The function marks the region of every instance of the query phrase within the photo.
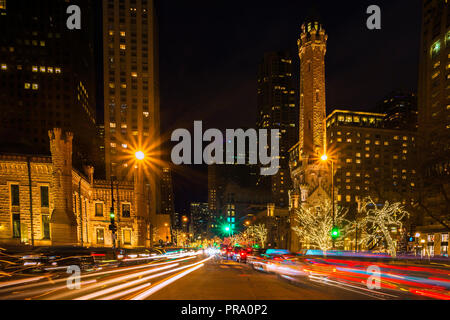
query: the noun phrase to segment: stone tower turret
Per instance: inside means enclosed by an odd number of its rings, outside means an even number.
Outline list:
[[[300,156],[309,155],[310,158],[315,158],[323,153],[325,140],[326,97],[325,92],[325,59],[327,39],[328,38],[321,24],[316,21],[311,20],[306,22],[301,26],[302,31],[298,42],[300,62],[300,119],[299,123],[300,129],[299,137],[300,147]]]
[[[50,145],[52,160],[52,177],[51,181],[53,193],[54,209],[51,214],[50,220],[51,226],[51,237],[53,245],[64,245],[77,244],[77,225],[76,218],[73,212],[72,191],[72,147],[73,133],[67,132],[62,138],[62,131],[58,128],[49,131]]]

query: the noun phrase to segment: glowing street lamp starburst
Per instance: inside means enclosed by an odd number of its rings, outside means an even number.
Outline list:
[[[144,152],[140,151],[137,151],[135,154],[136,159],[141,161],[145,159],[145,156]]]

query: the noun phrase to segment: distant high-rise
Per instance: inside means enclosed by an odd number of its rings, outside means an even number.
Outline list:
[[[96,101],[94,55],[94,2],[90,0],[76,1],[82,11],[81,30],[69,30],[66,25],[68,1],[50,1],[2,0],[0,4],[0,28],[3,32],[0,41],[0,111],[1,115],[0,136],[0,150],[6,152],[50,154],[48,130],[58,127],[74,133],[73,147],[74,165],[80,169],[83,164],[98,164],[99,157],[96,135]]]
[[[376,112],[385,114],[384,125],[385,128],[400,129],[417,130],[418,125],[417,96],[413,93],[398,91],[394,91],[385,96],[383,100],[378,103]]]
[[[257,125],[259,129],[279,129],[280,133],[280,168],[277,174],[270,177],[272,200],[277,206],[284,207],[288,206],[288,191],[291,187],[291,181],[289,171],[289,161],[288,150],[297,142],[298,132],[298,111],[295,86],[293,76],[292,57],[286,52],[273,52],[265,54],[263,60],[259,66],[258,75],[258,121]]]
[[[208,203],[191,203],[190,208],[190,215],[192,220],[193,232],[195,239],[196,239],[200,236],[203,238],[207,237],[208,227],[210,220],[210,216],[208,207]]]
[[[150,214],[160,213],[160,186],[158,176],[158,168],[155,164],[159,161],[160,118],[157,25],[156,21],[155,4],[153,0],[103,0],[103,53],[105,148],[106,172],[107,177],[130,178],[135,168],[129,163],[133,160],[136,151],[144,151],[147,167],[143,168],[145,175],[145,183],[149,185],[150,194]]]
[[[161,187],[161,210],[163,214],[170,215],[171,219],[172,226],[174,227],[178,226],[180,222],[178,216],[175,212],[174,201],[174,196],[173,187],[172,176],[170,168],[163,168],[162,172]]]

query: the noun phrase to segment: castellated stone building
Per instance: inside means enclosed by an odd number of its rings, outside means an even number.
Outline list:
[[[290,162],[291,176],[293,187],[289,194],[291,215],[290,220],[292,227],[296,223],[294,217],[295,210],[304,205],[313,206],[321,205],[324,199],[331,199],[331,178],[330,169],[327,164],[320,161],[320,157],[326,152],[326,130],[325,126],[326,112],[325,73],[325,58],[327,41],[328,37],[322,25],[313,19],[307,21],[302,25],[300,37],[298,41],[300,64],[300,107],[299,130],[299,142],[290,149]],[[291,230],[290,243],[289,247],[293,251],[300,250],[300,243],[295,233]]]
[[[111,182],[104,180],[94,180],[94,167],[86,167],[83,174],[72,167],[72,134],[68,132],[64,134],[61,129],[49,130],[51,156],[19,155],[0,154],[0,245],[29,245],[40,246],[63,245],[79,245],[91,247],[112,247],[112,234],[109,229],[111,201]],[[160,239],[165,239],[164,235],[159,235],[157,225],[164,223],[160,218],[149,216],[149,186],[137,183],[144,180],[135,177],[134,181],[113,181],[113,191],[115,219],[118,228],[116,245],[120,247],[147,247]]]

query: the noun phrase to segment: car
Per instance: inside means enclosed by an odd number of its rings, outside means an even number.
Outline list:
[[[234,252],[233,259],[234,260],[235,260],[238,262],[242,262],[246,263],[247,259],[248,253],[247,249],[243,248],[236,248]]]
[[[54,247],[41,247],[34,250],[28,254],[24,254],[22,257],[23,266],[27,271],[36,272],[54,271],[61,270],[65,270],[70,266],[76,265],[82,270],[86,271],[95,269],[96,265],[92,250],[83,247],[67,246],[56,246]]]

